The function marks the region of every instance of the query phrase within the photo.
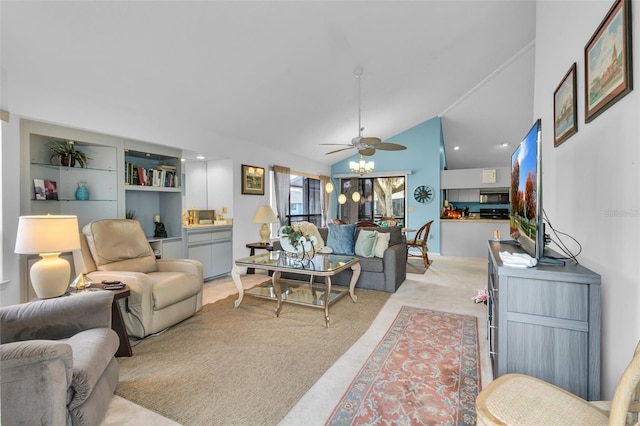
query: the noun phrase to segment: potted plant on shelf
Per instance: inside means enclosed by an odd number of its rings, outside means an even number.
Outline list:
[[[48,146],[52,152],[50,159],[51,162],[54,158],[59,158],[61,166],[70,167],[75,167],[76,162],[83,168],[87,167],[88,161],[93,158],[87,156],[84,152],[76,150],[73,141],[68,140],[66,141],[52,141],[52,144]]]

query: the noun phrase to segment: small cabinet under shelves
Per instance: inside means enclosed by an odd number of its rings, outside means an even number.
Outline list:
[[[215,226],[203,226],[187,227],[183,228],[183,237],[185,257],[200,261],[203,266],[203,274],[205,280],[211,279],[218,276],[229,274],[233,266],[232,249],[232,225],[217,225]]]
[[[488,336],[494,379],[508,373],[520,373],[534,376],[560,387],[587,400],[600,400],[600,308],[601,279],[599,275],[582,266],[571,261],[562,266],[552,265],[540,265],[523,269],[504,266],[501,260],[499,252],[524,252],[519,247],[489,240],[488,289],[489,293],[488,312]]]

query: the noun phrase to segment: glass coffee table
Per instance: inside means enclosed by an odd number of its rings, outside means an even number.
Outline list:
[[[263,254],[237,259],[231,273],[234,282],[238,290],[239,295],[235,303],[236,308],[240,305],[245,294],[268,299],[277,300],[276,316],[279,316],[283,302],[294,303],[324,309],[326,326],[329,327],[329,306],[342,297],[348,292],[353,302],[357,302],[357,298],[354,292],[355,285],[360,275],[361,270],[358,258],[346,255],[318,254],[310,259],[301,260],[291,257],[283,251],[274,251]],[[240,274],[247,268],[251,268],[264,270],[272,272],[272,279],[245,292],[241,282]],[[336,286],[332,287],[331,277],[350,267],[352,275],[348,288]],[[282,272],[287,272],[309,276],[309,281],[281,279]],[[324,284],[314,282],[314,276],[324,277]]]

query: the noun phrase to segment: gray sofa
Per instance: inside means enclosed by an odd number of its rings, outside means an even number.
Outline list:
[[[394,293],[406,279],[407,248],[406,239],[399,227],[385,227],[367,228],[363,227],[356,230],[356,241],[360,230],[372,230],[391,233],[389,247],[385,250],[383,258],[373,257],[369,258],[358,256],[361,267],[361,274],[356,284],[356,288],[384,291]],[[332,278],[332,284],[342,286],[349,286],[352,270],[346,270]],[[283,273],[281,277],[295,279],[308,280],[304,276],[293,274]],[[317,228],[326,244],[328,239],[328,228]],[[281,250],[278,240],[274,244],[274,249]],[[315,281],[322,281],[323,277],[316,277]]]
[[[1,380],[0,387],[3,425],[99,425],[104,418],[118,381],[119,371],[117,362],[114,357],[119,345],[118,335],[111,329],[111,318],[113,295],[110,291],[96,291],[91,293],[43,300],[0,308],[0,368]]]

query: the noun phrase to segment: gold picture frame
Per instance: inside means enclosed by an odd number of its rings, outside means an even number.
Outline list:
[[[577,88],[576,63],[574,62],[555,91],[554,94],[554,146],[557,147],[578,131],[577,120]]]
[[[248,165],[241,165],[242,186],[241,193],[248,195],[264,195],[265,187],[265,169],[261,167]]]

